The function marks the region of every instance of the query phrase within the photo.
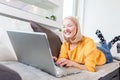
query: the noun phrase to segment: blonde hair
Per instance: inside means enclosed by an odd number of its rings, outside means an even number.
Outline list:
[[[77,31],[76,29],[76,34],[74,35],[72,39],[69,39],[67,38],[63,35],[65,41],[72,43],[75,43],[81,40],[82,36],[80,28],[80,24],[78,19],[76,17],[72,16],[67,16],[69,17],[65,17],[63,20],[63,23],[65,19],[69,19],[75,23],[76,27]]]

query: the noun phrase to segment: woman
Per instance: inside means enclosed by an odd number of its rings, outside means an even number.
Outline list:
[[[97,49],[95,44],[93,40],[92,39],[81,34],[79,22],[76,17],[71,16],[67,16],[69,17],[64,18],[63,22],[63,26],[62,28],[64,40],[65,40],[62,45],[61,48],[60,54],[58,59],[55,57],[53,57],[54,61],[55,61],[56,65],[68,67],[74,67],[78,68],[82,70],[87,70],[93,72],[97,71],[95,69],[96,65],[102,65],[106,63],[106,58],[104,54],[101,50]]]

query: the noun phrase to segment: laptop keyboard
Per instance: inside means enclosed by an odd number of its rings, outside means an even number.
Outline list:
[[[61,75],[66,76],[64,75],[69,75],[79,73],[81,72],[81,70],[76,68],[70,67],[69,68],[63,67],[55,66],[57,73],[57,74],[61,76]]]

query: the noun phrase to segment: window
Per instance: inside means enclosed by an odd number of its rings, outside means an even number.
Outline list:
[[[73,15],[73,1],[75,0],[64,0],[63,9],[63,18],[67,16]]]

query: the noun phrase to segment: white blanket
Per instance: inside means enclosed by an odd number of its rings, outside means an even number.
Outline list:
[[[22,80],[98,80],[99,78],[104,76],[110,73],[119,67],[119,63],[117,62],[110,63],[102,66],[98,66],[97,68],[97,72],[93,72],[83,71],[81,73],[68,76],[59,78],[53,76],[47,73],[42,71],[39,69],[32,67],[28,65],[23,64],[23,63],[12,61],[9,61],[5,62],[0,62],[0,64],[2,64],[14,70],[19,73],[22,78]]]

